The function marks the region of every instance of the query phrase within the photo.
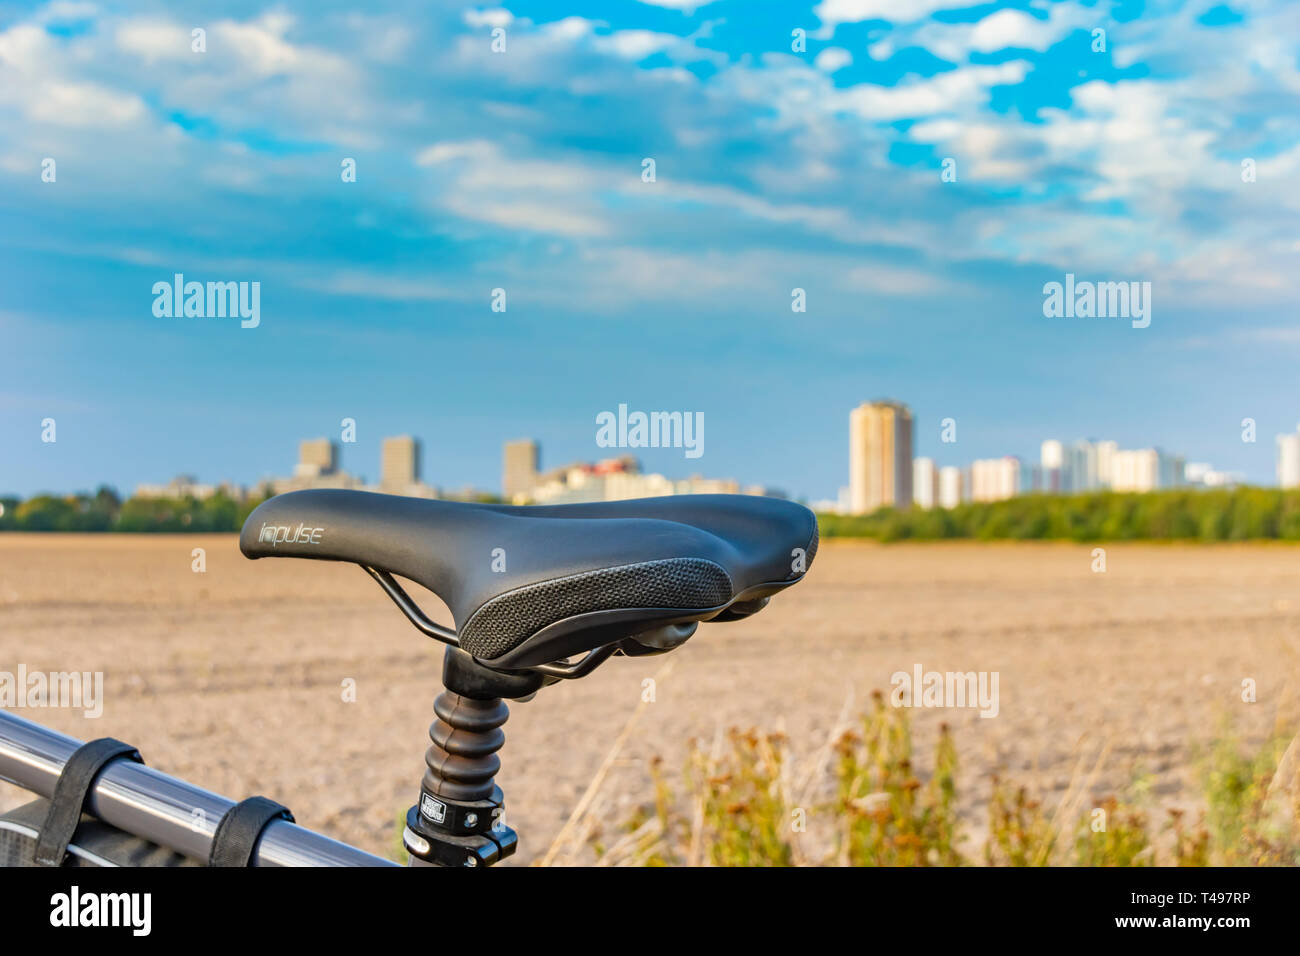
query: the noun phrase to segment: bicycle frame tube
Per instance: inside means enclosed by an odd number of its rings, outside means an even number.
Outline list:
[[[108,824],[192,858],[206,860],[218,822],[235,802],[140,764],[124,760],[111,762],[98,777],[87,799],[86,811]],[[82,742],[7,712],[0,711],[0,779],[49,799],[65,763]],[[299,866],[393,866],[397,864],[285,821],[269,823],[257,846],[252,865],[262,867]]]

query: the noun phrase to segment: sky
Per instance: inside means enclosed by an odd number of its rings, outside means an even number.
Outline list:
[[[891,396],[912,406],[917,453],[949,465],[1011,453],[1036,461],[1042,439],[1114,439],[1123,447],[1157,447],[1272,483],[1276,436],[1300,423],[1300,328],[1295,317],[1300,267],[1300,4],[1262,0],[1175,3],[918,0],[512,2],[495,7],[448,3],[223,3],[0,3],[0,494],[134,486],[183,474],[248,483],[291,471],[300,438],[339,435],[343,419],[356,421],[356,443],[343,445],[342,467],[376,480],[381,437],[409,432],[424,440],[424,479],[444,487],[500,487],[502,441],[537,437],[545,466],[609,456],[596,442],[596,416],[618,408],[703,414],[703,456],[687,459],[681,449],[638,450],[645,466],[677,478],[700,472],[823,499],[848,482],[848,410],[862,401]],[[1150,282],[1150,320],[1044,315],[1044,286],[1069,274],[1084,282]],[[259,282],[260,321],[155,315],[155,282]],[[956,421],[956,443],[939,440],[946,418]],[[1244,418],[1256,421],[1257,442],[1242,441]],[[41,441],[45,419],[56,421],[55,442]]]

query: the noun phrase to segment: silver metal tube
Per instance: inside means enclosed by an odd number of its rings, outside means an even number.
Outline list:
[[[119,760],[109,764],[99,776],[87,800],[87,811],[106,823],[195,859],[206,860],[218,822],[235,802],[133,761]],[[81,742],[8,712],[0,711],[0,778],[46,798],[51,797],[64,764]],[[262,867],[297,866],[397,866],[391,862],[283,820],[269,823],[259,842],[251,864]]]

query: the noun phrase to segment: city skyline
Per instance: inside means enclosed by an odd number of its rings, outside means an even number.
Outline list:
[[[1230,487],[1246,483],[1244,474],[1218,469],[1208,462],[1188,462],[1183,455],[1155,446],[1123,448],[1114,440],[1077,439],[1068,443],[1056,438],[1042,439],[1036,461],[1010,454],[971,460],[962,465],[943,464],[928,456],[912,454],[914,419],[908,405],[893,399],[865,402],[849,411],[850,480],[835,499],[818,501],[821,510],[864,515],[886,506],[901,509],[953,508],[965,502],[994,502],[1028,494],[1066,495],[1108,490],[1128,494],[1170,489]],[[1300,487],[1300,427],[1295,432],[1276,436],[1276,484],[1284,488]],[[957,421],[950,418],[943,421],[942,443],[957,445]],[[1258,443],[1256,424],[1248,419],[1241,422],[1243,443]]]
[[[181,473],[168,482],[136,485],[134,498],[207,498],[219,493],[242,501],[265,492],[274,495],[309,489],[360,490],[413,497],[475,500],[494,496],[513,504],[556,504],[681,494],[721,494],[786,495],[762,486],[742,485],[733,479],[707,478],[696,473],[685,479],[671,479],[657,473],[643,471],[637,457],[629,454],[592,461],[573,461],[541,470],[541,446],[535,439],[508,440],[502,444],[502,483],[500,489],[465,486],[451,491],[425,482],[422,473],[422,442],[412,435],[390,436],[382,438],[379,482],[368,482],[363,473],[352,473],[343,467],[342,449],[352,443],[353,427],[349,425],[346,438],[307,438],[298,441],[298,459],[288,476],[263,476],[249,486],[225,479],[218,483],[200,482],[193,474]]]
[[[912,454],[915,423],[909,405],[893,399],[862,403],[849,411],[849,480],[831,497],[791,494],[756,483],[704,477],[697,471],[679,479],[642,469],[639,457],[625,454],[616,458],[581,458],[542,470],[540,442],[534,438],[507,440],[500,444],[500,487],[463,484],[445,497],[468,497],[487,493],[515,503],[552,503],[661,494],[704,493],[772,494],[808,501],[834,512],[867,513],[882,505],[950,508],[967,501],[991,501],[1026,493],[1074,493],[1097,490],[1143,491],[1174,487],[1215,487],[1249,483],[1241,473],[1225,471],[1154,446],[1122,450],[1116,441],[1042,439],[1036,461],[1009,454],[946,465],[930,456]],[[426,497],[444,497],[441,487],[423,482],[423,441],[411,435],[384,436],[380,442],[378,483],[368,483],[363,474],[352,475],[342,467],[341,451],[356,442],[356,423],[345,419],[341,438],[299,439],[299,457],[290,477],[274,478],[263,472],[254,482],[242,483],[229,478],[202,482],[190,472],[179,472],[168,483],[139,483],[133,493],[140,497],[207,496],[218,490],[241,496],[268,486],[276,493],[307,487],[343,487]],[[1275,435],[1275,483],[1281,487],[1300,487],[1300,423],[1293,432]],[[887,467],[875,461],[877,488],[867,490],[867,462],[873,456],[890,458]],[[941,422],[948,447],[956,447],[956,421]],[[907,485],[896,490],[879,484],[887,480]],[[904,453],[895,457],[895,445]]]
[[[342,418],[358,420],[356,447],[363,459],[379,461],[381,436],[402,432],[432,437],[438,477],[445,484],[499,487],[501,435],[528,433],[543,435],[558,459],[574,460],[606,454],[594,441],[596,410],[619,403],[590,403],[587,413],[560,421],[553,428],[520,426],[517,413],[500,416],[463,410],[475,427],[448,427],[442,416],[419,412],[299,416],[277,409],[259,409],[242,418],[222,413],[198,435],[186,427],[161,427],[152,416],[152,406],[139,406],[130,418],[105,420],[102,409],[64,411],[67,401],[51,402],[52,414],[22,416],[8,409],[0,418],[0,493],[24,496],[109,484],[125,490],[184,471],[210,479],[254,483],[280,455],[285,443],[304,433],[338,433]],[[1012,454],[1027,460],[1037,457],[1041,435],[1107,435],[1126,447],[1177,447],[1189,462],[1210,461],[1222,470],[1243,473],[1250,484],[1269,485],[1276,481],[1275,437],[1295,431],[1297,414],[1276,411],[1276,402],[1249,415],[1222,411],[1213,431],[1195,430],[1188,441],[1130,418],[1112,430],[1082,420],[1082,412],[1068,417],[1076,426],[1049,421],[1026,423],[1022,412],[997,421],[969,415],[932,398],[909,399],[916,425],[914,455],[934,458],[940,466]],[[708,452],[695,469],[673,450],[639,449],[648,468],[683,477],[699,469],[735,475],[809,498],[834,498],[845,484],[850,462],[837,414],[808,415],[805,411],[797,426],[776,427],[771,417],[760,420],[751,408],[731,407],[724,413],[703,409],[710,423]],[[57,444],[42,443],[42,423],[48,416],[58,423]],[[947,417],[957,422],[957,443],[945,444],[940,437]],[[1256,421],[1256,442],[1243,442],[1241,421],[1248,416]],[[865,389],[855,389],[839,407],[854,408]],[[317,423],[314,429],[294,424],[296,418]],[[772,455],[777,448],[791,448],[792,454]],[[373,422],[392,423],[379,429]]]

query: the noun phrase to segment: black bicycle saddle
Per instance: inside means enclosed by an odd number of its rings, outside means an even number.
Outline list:
[[[413,580],[438,595],[451,610],[460,647],[491,667],[522,668],[545,664],[638,636],[648,652],[677,645],[703,621],[736,619],[760,610],[769,596],[799,581],[813,560],[819,540],[815,515],[805,507],[785,500],[747,495],[693,495],[553,506],[511,506],[450,502],[345,490],[303,490],[273,497],[259,506],[241,528],[240,549],[249,558],[288,556],[350,562]]]

